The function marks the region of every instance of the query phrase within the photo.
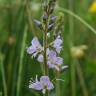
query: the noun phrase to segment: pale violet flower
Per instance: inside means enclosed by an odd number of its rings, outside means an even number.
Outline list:
[[[43,48],[40,43],[37,37],[34,37],[32,41],[31,42],[31,46],[27,48],[27,53],[34,56],[35,58],[37,54],[43,50]]]
[[[37,90],[42,91],[43,94],[45,94],[47,89],[48,91],[52,90],[54,87],[54,86],[50,80],[48,76],[41,76],[40,81],[38,81],[37,77],[35,81],[36,82],[32,82],[29,84],[29,88],[31,88]]]
[[[43,54],[40,54],[37,59],[41,64],[42,62],[43,64],[44,60]],[[46,51],[47,55],[46,53],[47,57],[50,51],[48,47]]]
[[[57,53],[61,53],[60,52],[62,48],[62,46],[61,46],[63,42],[61,38],[60,39],[60,35],[59,34],[53,43],[53,46],[55,49]]]
[[[37,59],[41,64],[44,60],[43,56],[44,55],[40,54]]]
[[[47,63],[49,67],[50,68],[54,69],[54,68],[58,71],[60,71],[60,66],[61,66],[63,62],[63,58],[59,57],[56,56],[56,52],[51,50],[51,52],[50,50],[47,58]]]

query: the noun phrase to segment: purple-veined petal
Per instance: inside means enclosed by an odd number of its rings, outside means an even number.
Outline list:
[[[42,76],[40,79],[41,84],[42,83],[46,83],[50,81],[48,76]]]
[[[56,56],[56,52],[51,50],[48,55],[49,55],[49,58],[55,58]]]
[[[35,48],[32,46],[31,46],[27,48],[27,53],[30,54],[34,54],[32,53],[36,52],[36,48]]]
[[[47,88],[49,90],[53,89],[54,87],[52,83],[50,82],[49,81]]]
[[[29,85],[29,89],[30,88],[37,90],[42,90],[43,87],[42,86],[40,82],[39,81],[34,83],[33,83]]]
[[[53,47],[54,45],[54,47],[59,46],[64,42],[62,40],[59,35],[55,40],[54,43]]]
[[[37,37],[34,37],[32,41],[31,42],[32,46],[37,47],[41,47],[41,46]]]
[[[37,59],[39,62],[43,62],[44,60],[43,56],[44,55],[40,54]]]
[[[49,68],[54,68],[56,66],[53,64],[49,61],[47,61],[47,64]]]
[[[56,58],[56,63],[57,65],[61,65],[63,62],[63,58],[59,57]]]
[[[63,42],[61,38],[59,37],[61,36],[58,36],[53,43],[53,47],[56,49],[57,53],[61,53],[60,52],[62,48],[62,46],[61,46]]]
[[[62,48],[61,46],[57,47],[56,48],[56,52],[59,53],[60,53],[60,52]]]

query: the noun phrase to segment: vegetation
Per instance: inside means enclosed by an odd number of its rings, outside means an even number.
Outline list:
[[[30,78],[35,79],[36,75],[41,76],[42,72],[40,68],[40,63],[35,60],[37,59],[30,58],[26,51],[33,37],[36,36],[38,37],[41,43],[42,43],[42,31],[41,31],[36,27],[34,23],[34,19],[36,19],[40,20],[41,17],[43,12],[43,8],[42,6],[43,0],[0,0],[0,96],[42,96],[42,93],[38,91],[31,89],[29,89],[29,84]],[[60,74],[60,79],[62,79],[60,82],[61,96],[96,96],[96,0],[91,0],[93,1],[87,0],[57,0],[56,6],[54,14],[59,17],[64,15],[63,20],[63,24],[62,37],[64,41],[63,45],[63,49],[61,53],[61,55],[64,59],[64,64],[66,64],[70,67]],[[51,92],[50,96],[55,96],[55,89]],[[54,75],[51,69],[50,71],[50,75],[53,79]]]

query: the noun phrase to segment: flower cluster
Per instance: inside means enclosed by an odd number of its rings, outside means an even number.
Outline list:
[[[56,27],[56,24],[57,16],[52,15],[52,14],[54,10],[56,0],[49,0],[49,2],[48,2],[45,0],[43,6],[44,4],[44,13],[42,17],[42,21],[34,20],[35,25],[43,32],[44,40],[43,45],[41,45],[38,39],[38,37],[34,37],[31,42],[31,47],[30,45],[27,49],[27,53],[35,58],[37,58],[37,61],[45,65],[47,65],[48,68],[55,70],[59,72],[60,72],[68,67],[69,66],[62,66],[63,64],[63,57],[62,59],[59,55],[62,49],[63,39],[62,41],[61,34],[59,33],[61,29],[60,28],[61,25],[59,24],[58,23]],[[33,89],[42,91],[43,94],[45,94],[47,90],[49,91],[53,89],[54,87],[54,86],[47,75],[49,75],[45,73],[43,74],[45,75],[41,76],[40,81],[39,81],[36,76],[36,78],[35,82],[31,82],[28,87]],[[48,42],[47,40],[48,38],[52,39],[47,35],[53,32],[53,36],[51,37],[55,37],[52,40],[53,41]],[[43,69],[46,71],[46,68]],[[54,35],[55,32],[55,36]]]
[[[43,94],[47,93],[46,92],[46,90],[50,90],[49,91],[54,88],[54,87],[48,76],[41,76],[40,80],[40,82],[36,76],[36,78],[35,82],[31,82],[29,86],[29,88],[32,88],[33,89],[42,91]]]
[[[62,46],[61,46],[63,42],[61,38],[60,37],[59,35],[51,44],[51,48],[52,46],[55,50],[54,51],[51,49],[47,48],[46,53],[47,51],[47,64],[49,68],[55,69],[59,71],[61,69],[59,69],[63,62],[63,58],[57,56],[57,53],[61,53],[60,52],[62,48]],[[43,53],[44,49],[41,45],[37,37],[36,38],[35,36],[31,42],[31,46],[27,48],[27,53],[33,56],[34,57],[36,57],[38,54],[37,60],[41,63],[42,63],[44,62],[44,58]]]

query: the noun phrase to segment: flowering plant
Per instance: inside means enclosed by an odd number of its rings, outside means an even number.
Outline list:
[[[44,68],[43,74],[44,75],[40,77],[40,80],[38,80],[37,76],[35,82],[31,82],[29,85],[29,89],[30,88],[37,90],[42,91],[42,93],[47,95],[47,96],[49,95],[49,91],[53,89],[54,87],[52,80],[50,82],[49,68],[54,70],[55,72],[56,70],[56,74],[60,73],[60,72],[68,67],[66,64],[64,67],[63,62],[63,58],[59,57],[60,51],[61,53],[63,41],[61,37],[61,33],[62,27],[60,27],[62,23],[60,23],[56,24],[56,19],[59,23],[61,19],[57,20],[57,16],[55,16],[52,14],[54,10],[55,6],[56,0],[48,0],[50,1],[45,0],[43,5],[44,9],[44,13],[42,17],[42,21],[34,20],[36,26],[42,31],[43,31],[43,45],[41,45],[38,39],[38,37],[34,37],[31,42],[31,47],[30,45],[27,49],[27,53],[31,55],[36,58],[37,58],[38,61],[43,64],[43,70]],[[48,42],[48,38],[50,38],[50,36],[51,32],[53,36],[52,37],[52,41],[50,42]],[[59,92],[57,92],[56,96],[60,96]],[[59,80],[60,80],[59,77],[55,77]],[[61,89],[57,90],[57,91],[61,91],[59,90]],[[56,82],[58,83],[57,85],[60,83]]]

